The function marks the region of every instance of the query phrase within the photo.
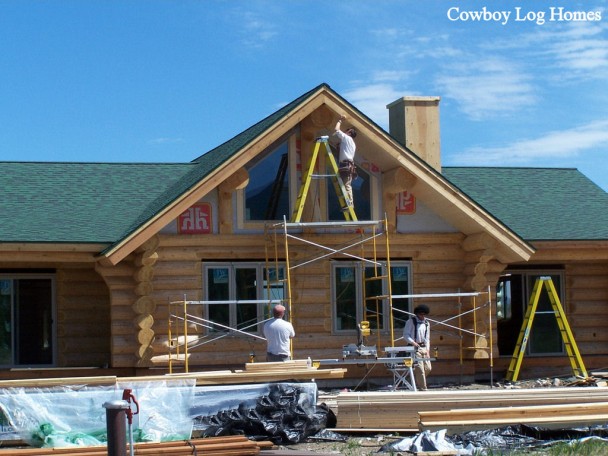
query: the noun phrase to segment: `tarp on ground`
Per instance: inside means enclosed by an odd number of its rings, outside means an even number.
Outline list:
[[[439,451],[450,451],[460,455],[482,455],[497,452],[518,450],[523,451],[533,449],[545,448],[560,442],[570,442],[583,441],[589,439],[600,439],[605,440],[608,435],[608,426],[593,426],[581,428],[563,429],[552,429],[523,425],[516,425],[493,429],[468,432],[447,436],[445,429],[434,432],[427,431],[384,445],[379,451],[393,453],[397,451],[409,452],[413,453]]]

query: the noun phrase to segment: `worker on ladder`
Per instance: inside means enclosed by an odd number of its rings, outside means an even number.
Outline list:
[[[356,167],[354,163],[354,159],[356,150],[356,145],[354,139],[357,134],[356,130],[352,127],[348,128],[345,133],[341,130],[342,122],[346,117],[342,115],[335,125],[335,130],[334,134],[340,139],[339,150],[339,172],[345,188],[347,197],[346,206],[342,210],[347,211],[349,206],[354,206],[352,186],[353,179],[357,177]]]

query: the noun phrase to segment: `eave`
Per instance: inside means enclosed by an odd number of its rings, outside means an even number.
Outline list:
[[[558,263],[581,261],[608,261],[608,240],[569,240],[559,241],[539,240],[537,241],[530,241],[536,249],[536,251],[531,260],[537,263],[551,263],[560,262]]]
[[[79,243],[75,244],[65,243],[0,243],[0,262],[5,263],[35,262],[46,263],[52,263],[56,262],[67,263],[94,263],[99,252],[106,248],[108,244],[85,244]]]

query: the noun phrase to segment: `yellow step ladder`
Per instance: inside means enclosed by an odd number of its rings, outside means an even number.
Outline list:
[[[519,334],[517,343],[506,376],[506,380],[511,381],[517,380],[531,330],[534,317],[543,287],[546,289],[552,308],[556,317],[561,336],[575,376],[587,378],[587,372],[585,368],[579,351],[566,317],[551,277],[539,277],[535,282],[521,330]]]
[[[340,206],[343,210],[344,216],[347,221],[357,221],[353,205],[347,205],[347,196],[344,184],[339,174],[338,166],[329,146],[328,136],[322,136],[317,138],[313,152],[302,177],[302,182],[291,219],[291,222],[300,222],[305,203],[310,187],[312,178],[319,178],[328,177],[332,178],[333,185],[337,195]],[[328,163],[333,174],[314,174],[314,170],[317,164],[320,150],[322,145],[324,146]]]

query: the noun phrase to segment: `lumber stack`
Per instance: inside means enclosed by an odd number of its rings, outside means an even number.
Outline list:
[[[494,409],[506,407],[526,407],[551,405],[560,406],[568,404],[576,404],[587,405],[595,403],[608,402],[608,389],[604,388],[571,388],[505,389],[466,390],[447,390],[388,392],[341,392],[336,399],[337,428],[345,430],[381,430],[418,432],[420,413],[435,411],[444,412],[462,409]]]
[[[34,379],[4,380],[0,381],[0,388],[31,387],[48,387],[66,385],[113,385],[118,381],[122,382],[155,381],[165,381],[171,379],[195,379],[198,386],[258,383],[269,383],[283,381],[306,381],[326,379],[343,379],[347,370],[343,368],[318,368],[314,366],[308,367],[307,360],[291,360],[291,361],[271,363],[262,362],[258,363],[247,363],[244,370],[225,370],[198,372],[180,373],[163,375],[128,377],[117,377],[113,376]]]
[[[273,446],[271,442],[254,442],[243,436],[227,436],[223,437],[213,437],[202,439],[193,439],[185,441],[179,441],[156,443],[138,443],[134,445],[134,454],[155,456],[165,454],[173,456],[183,456],[197,454],[207,456],[238,456],[259,455],[262,448],[266,449]],[[60,456],[64,455],[83,456],[99,456],[108,454],[108,448],[104,446],[95,446],[91,447],[45,448],[0,449],[0,456]]]
[[[308,360],[290,360],[283,362],[268,362],[246,363],[245,370],[199,372],[172,374],[169,377],[178,378],[195,378],[197,386],[204,386],[226,384],[269,383],[283,381],[307,381],[325,379],[339,379],[343,378],[347,370],[343,368],[325,368],[321,369],[315,366],[308,366]]]
[[[419,412],[421,430],[427,430],[436,431],[442,429],[447,429],[448,433],[486,429],[491,429],[510,425],[523,424],[534,426],[541,426],[547,428],[576,427],[596,425],[608,421],[608,402],[596,402],[598,403],[570,404],[490,408],[454,409],[446,411],[423,411]]]

